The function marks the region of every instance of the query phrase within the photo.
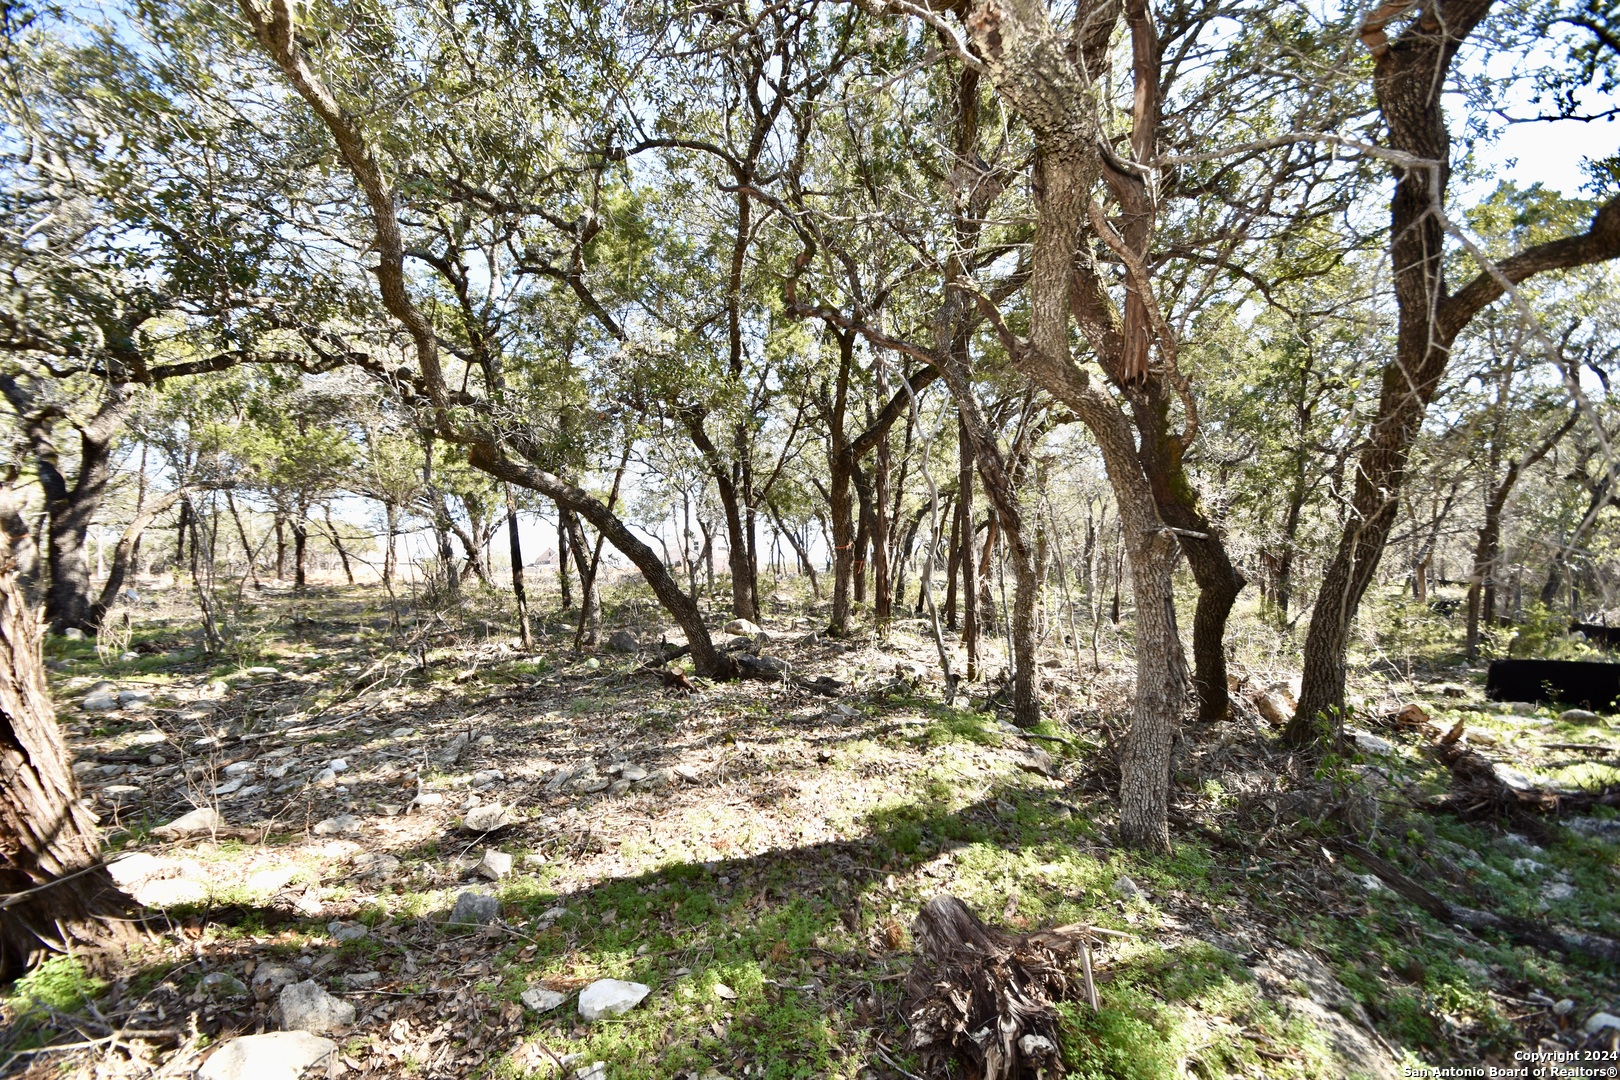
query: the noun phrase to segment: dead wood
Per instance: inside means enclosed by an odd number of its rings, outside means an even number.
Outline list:
[[[910,1027],[909,1048],[921,1055],[926,1072],[935,1076],[964,1076],[971,1080],[1028,1080],[1065,1074],[1057,1048],[1059,1016],[1052,1002],[1086,995],[1095,1003],[1087,942],[1091,928],[1074,926],[1024,936],[985,925],[960,899],[942,894],[927,904],[912,927],[918,958],[908,977],[903,1012]]]
[[[1492,761],[1467,746],[1460,737],[1461,733],[1455,728],[1430,748],[1438,759],[1447,766],[1454,778],[1451,792],[1432,801],[1428,808],[1448,813],[1467,821],[1487,820],[1502,821],[1542,839],[1547,837],[1545,817],[1584,812],[1599,806],[1620,806],[1620,786],[1611,785],[1597,790],[1566,792],[1520,782],[1510,773],[1505,776]]]
[[[1385,859],[1350,841],[1337,839],[1328,841],[1332,846],[1362,863],[1392,890],[1442,922],[1472,930],[1484,930],[1500,933],[1518,942],[1546,952],[1556,952],[1592,961],[1613,963],[1620,962],[1620,942],[1599,935],[1583,933],[1472,908],[1444,900],[1409,877]]]

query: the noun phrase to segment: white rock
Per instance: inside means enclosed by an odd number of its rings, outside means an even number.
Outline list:
[[[356,1011],[354,1006],[330,994],[317,983],[311,980],[297,983],[284,987],[278,998],[278,1008],[283,1026],[288,1030],[303,1031],[320,1034],[344,1028],[353,1023]]]
[[[1589,1017],[1584,1026],[1585,1033],[1594,1035],[1606,1029],[1620,1029],[1620,1016],[1605,1012],[1599,1012]]]
[[[345,771],[349,768],[348,764],[344,758],[331,759],[327,766],[332,772],[337,773]]]
[[[436,806],[442,805],[445,801],[445,797],[442,793],[434,792],[425,792],[416,796],[412,801],[412,805],[421,807]]]
[[[607,1066],[605,1062],[598,1061],[586,1066],[582,1067],[574,1071],[572,1075],[573,1080],[607,1080]]]
[[[1603,718],[1597,713],[1582,709],[1570,709],[1561,712],[1558,718],[1560,722],[1584,724],[1592,724],[1600,722]]]
[[[401,864],[397,857],[387,853],[368,852],[355,857],[354,866],[358,875],[364,877],[385,875],[397,871]]]
[[[126,892],[146,881],[159,875],[164,868],[164,864],[154,856],[143,852],[137,852],[107,861],[107,871],[115,883]]]
[[[1365,731],[1357,730],[1346,730],[1359,751],[1364,753],[1386,755],[1395,753],[1396,746],[1390,741]]]
[[[522,992],[521,999],[524,1005],[538,1013],[543,1013],[553,1010],[566,1001],[569,995],[565,993],[551,990],[541,987],[532,987]]]
[[[1521,857],[1513,860],[1511,864],[1513,871],[1519,875],[1530,876],[1539,873],[1545,869],[1544,865],[1529,857]]]
[[[81,709],[86,712],[99,712],[116,710],[120,705],[116,694],[110,691],[102,690],[93,692],[85,696],[81,703]]]
[[[645,780],[649,775],[648,770],[636,765],[625,765],[621,770],[620,775],[622,779],[632,782],[639,782]]]
[[[466,831],[483,833],[495,831],[504,827],[511,822],[511,813],[509,808],[499,803],[490,803],[473,807],[465,815],[463,827]]]
[[[726,634],[752,636],[762,633],[762,628],[750,620],[738,618],[730,621],[724,625],[723,629]]]
[[[222,772],[229,777],[235,777],[255,772],[258,767],[255,762],[247,761],[238,761],[225,766]]]
[[[381,979],[381,972],[373,971],[354,973],[347,973],[342,976],[342,981],[346,989],[360,989],[375,986]]]
[[[1376,875],[1368,874],[1356,875],[1356,880],[1359,886],[1367,893],[1376,893],[1383,890],[1385,887],[1382,882]]]
[[[1056,1055],[1057,1047],[1048,1039],[1038,1034],[1026,1034],[1019,1041],[1019,1047],[1022,1054],[1025,1058],[1033,1058],[1043,1055]]]
[[[493,881],[501,880],[510,874],[513,866],[513,855],[494,849],[486,849],[475,869],[477,873]]]
[[[1573,898],[1576,894],[1576,889],[1569,883],[1557,881],[1552,881],[1543,886],[1541,893],[1543,899],[1550,902],[1557,902]]]
[[[1115,894],[1125,899],[1145,899],[1146,894],[1134,880],[1126,875],[1122,875],[1114,881],[1113,890]]]
[[[76,641],[81,641],[85,640],[85,634],[83,630],[77,627],[69,627],[64,630],[63,637],[65,640]]]
[[[360,940],[368,935],[369,930],[364,924],[339,920],[335,920],[327,924],[328,933],[338,942],[346,942]]]
[[[227,972],[217,971],[206,975],[199,981],[199,988],[206,993],[215,996],[235,996],[247,993],[247,986],[234,976]]]
[[[638,1005],[650,992],[650,987],[639,983],[613,979],[602,979],[590,984],[580,992],[578,1005],[581,1017],[589,1023],[605,1017],[623,1014]]]
[[[210,832],[225,827],[225,821],[217,811],[210,807],[199,807],[167,824],[153,829],[153,835],[163,838],[182,837],[205,832]]]
[[[231,794],[238,791],[243,787],[244,781],[239,777],[227,781],[211,789],[211,795],[220,796]]]
[[[337,1049],[336,1042],[302,1031],[281,1031],[242,1037],[230,1040],[218,1048],[196,1073],[197,1080],[298,1080],[307,1068],[327,1060]]]
[[[118,693],[118,702],[120,706],[126,707],[134,705],[142,705],[150,703],[153,698],[152,692],[145,690],[126,690]]]
[[[362,824],[361,819],[352,814],[339,814],[316,823],[312,829],[313,835],[326,836],[358,832]]]

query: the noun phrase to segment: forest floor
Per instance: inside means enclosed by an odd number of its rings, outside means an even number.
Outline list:
[[[1480,751],[1542,782],[1615,782],[1620,736],[1610,717],[1565,723],[1549,708],[1518,715],[1483,705],[1479,670],[1430,668],[1359,685],[1369,741],[1312,770],[1283,754],[1248,692],[1287,680],[1287,670],[1249,671],[1232,720],[1188,727],[1175,765],[1174,854],[1143,858],[1112,843],[1112,745],[1123,729],[1133,677],[1118,640],[1102,651],[1053,648],[1046,667],[1050,718],[1029,738],[999,720],[982,684],[947,707],[925,623],[908,621],[840,643],[812,633],[825,615],[800,598],[768,604],[764,653],[845,684],[836,698],[781,683],[708,684],[679,697],[639,667],[665,631],[645,599],[610,597],[608,628],[637,634],[640,653],[572,649],[572,627],[557,616],[522,650],[497,597],[471,598],[453,613],[414,613],[375,588],[262,593],[234,617],[229,658],[201,656],[183,592],[149,594],[118,644],[50,640],[51,681],[85,795],[102,815],[118,879],[152,914],[148,941],[115,971],[58,958],[0,997],[0,1075],[185,1077],[229,1038],[277,1029],[281,986],[312,979],[353,1010],[327,1074],[418,1077],[904,1077],[922,1072],[900,1011],[913,919],[928,898],[948,891],[993,923],[1017,930],[1083,922],[1124,932],[1097,950],[1102,1011],[1065,1001],[1062,1052],[1074,1077],[1400,1077],[1405,1066],[1512,1064],[1516,1050],[1613,1051],[1618,1030],[1588,1020],[1620,1009],[1614,968],[1435,921],[1334,844],[1348,836],[1459,905],[1620,938],[1620,818],[1604,808],[1524,834],[1426,809],[1451,781],[1426,748],[1433,738],[1394,717],[1415,701],[1441,730],[1461,722]],[[644,983],[651,993],[626,1014],[586,1024],[569,994],[604,976]],[[448,914],[469,890],[496,898],[490,922],[452,926]],[[159,827],[200,808],[219,814],[212,826],[182,835]],[[123,692],[118,708],[87,712],[86,697]]]

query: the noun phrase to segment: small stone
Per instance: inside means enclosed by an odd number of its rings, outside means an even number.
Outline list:
[[[362,989],[374,986],[381,980],[381,972],[373,971],[354,973],[347,973],[341,976],[345,989]]]
[[[137,801],[143,797],[144,791],[140,787],[127,784],[111,784],[101,788],[99,794],[102,800],[110,805],[120,806]]]
[[[234,777],[252,773],[256,771],[258,767],[253,761],[238,761],[224,767],[223,771],[226,776]]]
[[[212,831],[225,827],[225,821],[217,811],[210,807],[200,807],[171,822],[153,829],[153,835],[166,839],[181,837]]]
[[[194,722],[209,718],[218,711],[218,707],[214,702],[199,700],[186,705],[176,716],[181,722]]]
[[[596,670],[600,668],[600,661],[595,657],[589,657],[584,662],[582,666],[587,670]]]
[[[1585,709],[1569,709],[1560,713],[1558,718],[1560,722],[1578,724],[1593,724],[1601,722],[1604,718],[1599,714]]]
[[[330,786],[335,784],[335,774],[333,770],[329,768],[323,768],[312,777],[310,781],[312,785],[321,786]]]
[[[482,748],[488,748],[496,745],[496,738],[492,735],[483,735],[477,741],[477,745]]]
[[[1346,730],[1349,736],[1359,751],[1370,754],[1387,755],[1395,753],[1396,749],[1395,745],[1388,740],[1365,731],[1357,730]]]
[[[336,773],[344,772],[349,768],[348,764],[344,758],[337,758],[331,760],[328,764],[327,768]]]
[[[379,876],[395,872],[400,868],[400,860],[391,854],[379,852],[366,852],[356,857],[354,864],[357,874],[362,877]]]
[[[714,992],[717,997],[723,1000],[730,1001],[736,1000],[737,996],[737,992],[724,983],[716,983],[714,987]]]
[[[327,924],[328,933],[337,941],[341,943],[360,940],[368,936],[369,930],[364,924],[339,920],[335,920]]]
[[[212,996],[227,997],[239,996],[248,993],[248,988],[241,980],[226,972],[211,972],[200,980],[199,987],[203,992]]]
[[[496,897],[483,893],[469,890],[459,895],[452,909],[449,920],[450,924],[473,925],[484,925],[498,918],[500,911],[500,902]]]
[[[1595,1035],[1607,1029],[1620,1029],[1620,1017],[1607,1012],[1598,1012],[1589,1017],[1583,1027],[1584,1031],[1590,1035]]]
[[[1057,1051],[1056,1045],[1043,1036],[1031,1033],[1020,1038],[1018,1046],[1025,1059],[1034,1059],[1044,1056],[1051,1056],[1055,1058]]]
[[[627,764],[621,769],[620,774],[621,779],[636,783],[647,779],[649,775],[647,770],[639,766],[631,764]]]
[[[590,794],[605,790],[611,782],[608,778],[592,775],[587,775],[575,779],[572,783],[574,790],[583,794]]]
[[[609,638],[607,644],[608,648],[616,653],[629,654],[637,653],[641,645],[635,634],[627,630],[620,630],[613,633]]]
[[[1356,875],[1355,879],[1362,890],[1368,893],[1376,893],[1384,890],[1385,886],[1377,876],[1372,874]]]
[[[71,641],[81,641],[85,640],[85,634],[82,629],[75,627],[69,627],[64,630],[63,639]]]
[[[102,712],[116,710],[119,706],[118,696],[114,692],[104,690],[90,693],[81,701],[81,709],[86,712]]]
[[[236,1038],[225,1042],[209,1057],[196,1074],[197,1080],[298,1080],[306,1069],[327,1060],[337,1049],[336,1042],[302,1031],[278,1031]]]
[[[452,766],[460,759],[471,739],[467,733],[461,733],[454,738],[433,757],[439,765],[447,767]]]
[[[541,853],[530,853],[523,856],[523,862],[526,867],[533,869],[545,866],[548,862],[548,857]]]
[[[1146,899],[1146,894],[1133,879],[1126,875],[1120,875],[1113,884],[1114,893],[1124,899]]]
[[[620,1015],[635,1007],[650,993],[650,987],[643,984],[614,979],[602,979],[592,983],[581,991],[578,1004],[581,1017],[588,1022],[593,1022],[604,1017]]]
[[[540,987],[532,987],[522,992],[521,999],[523,1004],[533,1011],[539,1013],[544,1013],[556,1009],[568,999],[568,994]]]
[[[322,1034],[344,1028],[353,1023],[356,1013],[354,1006],[330,994],[315,981],[311,980],[292,984],[283,988],[277,1000],[277,1005],[283,1027],[288,1030]]]
[[[434,792],[425,792],[416,796],[412,801],[412,806],[424,807],[437,806],[442,805],[445,801],[445,797],[442,793]]]
[[[607,793],[610,795],[620,795],[628,791],[632,785],[631,781],[626,779],[621,778],[613,781],[607,786]]]
[[[1552,1006],[1552,1010],[1555,1015],[1562,1016],[1566,1016],[1572,1013],[1576,1003],[1571,999],[1566,998],[1558,1001]]]
[[[660,768],[649,773],[647,777],[637,784],[638,788],[657,789],[666,788],[672,786],[676,780],[674,771],[668,768]]]
[[[696,782],[700,777],[702,770],[695,766],[683,763],[673,767],[672,771],[674,775],[690,782]]]
[[[1544,885],[1541,891],[1542,899],[1548,902],[1558,902],[1571,899],[1576,895],[1576,889],[1568,882],[1553,881]]]
[[[735,635],[743,635],[751,637],[762,632],[762,628],[750,620],[738,618],[726,623],[723,628],[725,633]]]
[[[299,973],[292,966],[277,964],[263,964],[256,969],[251,980],[254,996],[262,1000],[272,997],[283,988],[299,981]]]
[[[351,814],[340,814],[320,821],[312,827],[312,834],[320,836],[332,836],[358,832],[362,824],[361,819]]]
[[[484,833],[496,831],[511,823],[512,819],[511,810],[500,803],[489,803],[476,806],[466,812],[462,828],[469,832]]]
[[[607,1080],[607,1066],[605,1062],[598,1061],[576,1070],[572,1073],[573,1080]]]
[[[118,702],[121,707],[141,706],[150,703],[153,698],[152,692],[145,690],[126,690],[118,693]]]
[[[513,856],[508,853],[493,849],[485,849],[482,858],[475,868],[475,872],[493,881],[502,880],[510,874],[513,866]]]
[[[1497,707],[1511,714],[1519,716],[1534,716],[1538,711],[1540,706],[1534,703],[1526,702],[1500,702]]]
[[[404,738],[412,736],[417,733],[417,729],[410,727],[398,727],[389,732],[390,738]]]

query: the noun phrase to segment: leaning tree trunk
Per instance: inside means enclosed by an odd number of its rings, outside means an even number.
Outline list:
[[[44,682],[39,628],[8,563],[0,573],[0,898],[0,963],[0,984],[18,977],[43,953],[127,940],[132,902],[118,890],[100,861],[94,817],[82,806]]]
[[[144,530],[151,521],[177,503],[185,492],[184,488],[178,488],[163,497],[148,503],[134,517],[117,543],[107,578],[98,600],[93,606],[91,616],[98,633],[108,612],[116,602],[128,574],[136,547]],[[248,552],[250,572],[252,553],[250,548]]]

